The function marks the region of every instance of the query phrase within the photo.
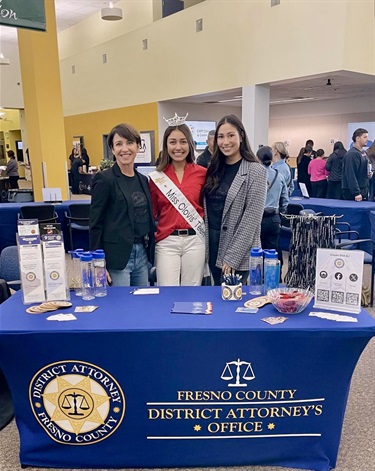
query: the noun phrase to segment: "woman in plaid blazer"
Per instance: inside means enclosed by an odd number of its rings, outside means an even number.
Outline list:
[[[219,122],[215,134],[215,144],[213,157],[207,173],[206,183],[203,189],[206,231],[206,255],[215,285],[220,285],[223,275],[231,273],[239,274],[245,285],[249,272],[249,255],[251,247],[260,247],[260,232],[267,191],[267,171],[257,160],[252,151],[242,122],[234,114],[223,117]]]

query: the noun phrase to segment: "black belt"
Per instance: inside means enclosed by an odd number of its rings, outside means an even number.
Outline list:
[[[171,235],[174,236],[183,236],[196,235],[196,231],[195,230],[190,228],[191,229],[178,229],[172,232]]]
[[[265,217],[269,216],[278,215],[279,213],[279,209],[275,208],[265,208],[263,215]]]

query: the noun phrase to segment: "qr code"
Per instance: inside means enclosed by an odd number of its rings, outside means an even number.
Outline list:
[[[328,302],[329,300],[329,290],[318,289],[317,292],[317,300],[319,301]]]
[[[344,302],[344,292],[336,291],[332,291],[331,296],[331,301],[332,303],[336,303],[343,304]]]
[[[355,293],[347,293],[346,296],[346,304],[351,305],[358,305],[359,303],[359,294]]]

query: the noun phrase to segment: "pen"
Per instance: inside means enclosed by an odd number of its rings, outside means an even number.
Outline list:
[[[131,290],[129,294],[134,294],[137,290],[138,292],[139,288],[136,288],[132,290],[132,292]]]

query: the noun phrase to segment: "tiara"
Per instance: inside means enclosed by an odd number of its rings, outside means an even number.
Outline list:
[[[168,124],[170,126],[177,126],[185,123],[188,113],[183,117],[179,117],[176,112],[174,116],[174,117],[167,119],[164,116],[163,118]]]

